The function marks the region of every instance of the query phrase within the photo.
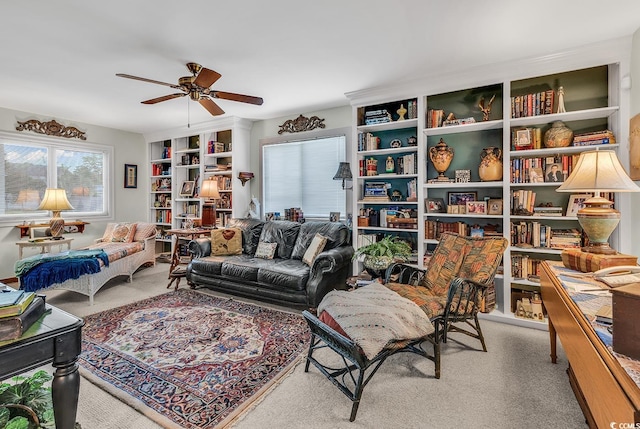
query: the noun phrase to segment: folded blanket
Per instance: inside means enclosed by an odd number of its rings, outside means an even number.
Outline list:
[[[49,287],[54,284],[63,282],[69,279],[76,279],[85,274],[94,274],[100,272],[101,269],[100,260],[94,257],[92,258],[80,258],[60,259],[43,262],[34,267],[19,278],[20,282],[20,288],[28,292],[37,291]]]
[[[350,292],[333,290],[324,297],[317,309],[319,315],[323,310],[330,314],[333,318],[355,343],[360,346],[368,359],[372,359],[388,345],[397,341],[419,339],[433,332],[434,328],[426,314],[414,303],[379,283],[373,283]]]
[[[101,249],[89,249],[87,250],[70,250],[58,253],[45,253],[31,256],[18,261],[15,264],[15,272],[17,277],[19,277],[30,270],[34,267],[42,263],[55,260],[81,258],[100,258],[107,267],[109,264],[108,255]]]

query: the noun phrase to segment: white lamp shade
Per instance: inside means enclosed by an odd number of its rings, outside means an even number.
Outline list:
[[[37,210],[50,210],[54,212],[58,212],[64,210],[72,210],[74,209],[68,200],[64,189],[54,188],[47,188],[43,198]]]
[[[576,165],[570,175],[557,190],[559,192],[639,192],[640,188],[631,180],[620,163],[615,152],[611,150],[596,150],[581,153]]]
[[[209,179],[202,182],[202,188],[200,192],[200,196],[204,198],[215,199],[220,199],[220,195],[218,189],[218,185],[217,180],[213,180]]]

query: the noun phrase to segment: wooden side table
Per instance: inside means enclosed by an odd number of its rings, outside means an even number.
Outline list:
[[[50,253],[52,247],[58,244],[60,252],[62,249],[62,245],[66,244],[67,250],[71,250],[71,243],[73,240],[73,238],[65,238],[56,240],[51,239],[47,239],[40,241],[19,241],[15,243],[19,248],[19,260],[23,259],[23,249],[26,247],[40,247],[41,253]]]
[[[169,281],[168,288],[175,282],[175,290],[178,289],[181,279],[186,276],[186,263],[182,261],[179,252],[179,240],[192,240],[201,236],[210,234],[212,229],[196,228],[192,228],[190,229],[171,229],[166,231],[167,235],[175,237],[175,241],[173,243],[173,248],[169,273],[168,277]]]

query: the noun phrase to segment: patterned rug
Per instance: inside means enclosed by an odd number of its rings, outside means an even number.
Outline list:
[[[215,297],[187,289],[180,290],[86,317],[83,332],[83,350],[79,362],[85,376],[120,399],[136,408],[165,427],[188,428],[212,428],[226,425],[292,368],[308,347],[309,339],[308,327],[300,315],[282,312],[232,300]]]

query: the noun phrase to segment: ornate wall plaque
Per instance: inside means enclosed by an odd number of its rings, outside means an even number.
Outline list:
[[[67,127],[53,120],[45,122],[31,119],[23,122],[17,121],[16,131],[30,131],[51,136],[70,138],[78,138],[82,140],[86,140],[85,132],[81,131],[74,127]]]
[[[316,116],[312,116],[311,118],[307,118],[301,114],[298,118],[290,120],[285,121],[280,127],[278,134],[282,134],[286,132],[294,133],[297,132],[310,131],[317,128],[325,128],[324,120]]]

